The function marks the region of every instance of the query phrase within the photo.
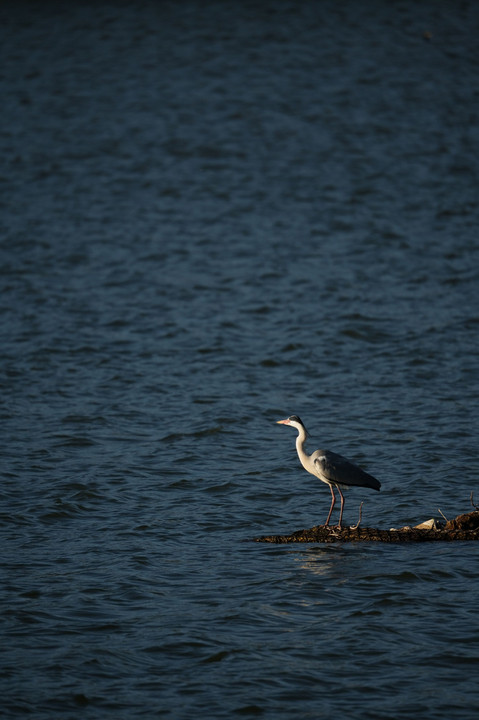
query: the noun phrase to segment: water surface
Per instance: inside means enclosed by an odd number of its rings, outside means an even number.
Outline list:
[[[288,532],[325,521],[330,494],[302,470],[294,451],[294,432],[273,422],[293,413],[300,414],[312,434],[310,448],[328,447],[359,463],[382,481],[381,493],[353,491],[346,498],[345,522],[354,523],[363,499],[363,523],[386,528],[468,511],[470,493],[477,490],[478,383],[478,11],[473,3],[227,2],[84,4],[78,7],[22,2],[2,8],[1,257],[1,382],[2,458],[1,514],[2,582],[1,704],[5,717],[74,718],[206,717],[328,718],[338,714],[363,719],[476,717],[479,664],[477,547],[472,543],[411,546],[262,546],[249,541],[257,535]]]

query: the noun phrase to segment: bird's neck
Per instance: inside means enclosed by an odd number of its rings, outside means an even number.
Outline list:
[[[302,426],[298,431],[298,435],[296,439],[296,447],[298,456],[303,466],[303,467],[307,468],[307,462],[309,459],[309,457],[305,451],[304,446],[306,439],[307,435],[305,430]]]

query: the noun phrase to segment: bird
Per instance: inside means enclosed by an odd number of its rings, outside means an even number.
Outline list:
[[[296,450],[301,463],[305,470],[318,478],[330,487],[332,498],[330,509],[324,526],[328,526],[336,500],[334,489],[338,491],[341,501],[338,529],[342,529],[342,521],[344,506],[344,496],[341,490],[351,487],[365,487],[380,491],[381,484],[378,480],[350,461],[338,454],[328,450],[318,449],[309,456],[306,452],[304,446],[308,433],[301,419],[296,414],[285,419],[277,421],[277,423],[293,427],[299,432],[296,441]]]

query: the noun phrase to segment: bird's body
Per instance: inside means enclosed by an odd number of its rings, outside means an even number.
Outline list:
[[[336,500],[334,488],[338,490],[341,500],[341,506],[339,522],[339,529],[341,525],[344,505],[344,498],[342,490],[351,487],[366,487],[380,491],[381,485],[379,481],[356,465],[340,455],[330,451],[318,449],[310,455],[306,453],[304,446],[307,434],[304,424],[298,416],[293,415],[286,419],[278,421],[278,423],[292,426],[298,430],[298,435],[296,439],[296,447],[299,459],[305,469],[330,487],[332,498],[330,510],[325,525],[328,525]]]

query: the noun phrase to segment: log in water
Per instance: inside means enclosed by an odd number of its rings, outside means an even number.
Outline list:
[[[397,529],[381,530],[376,528],[358,527],[345,527],[340,530],[331,526],[316,526],[310,529],[299,530],[287,535],[272,535],[253,539],[257,542],[278,543],[323,543],[346,542],[380,542],[395,543],[441,541],[462,541],[479,540],[479,510],[460,515],[442,525],[442,526],[435,521],[431,523],[432,527],[424,527],[427,523],[414,527],[407,526]]]

